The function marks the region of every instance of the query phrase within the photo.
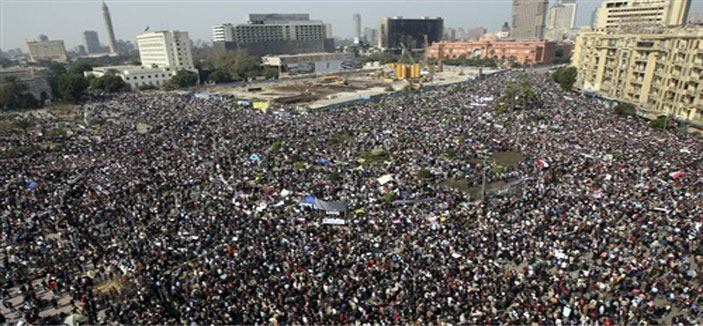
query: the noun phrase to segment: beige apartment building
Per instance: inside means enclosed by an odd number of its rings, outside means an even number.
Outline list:
[[[671,115],[676,118],[703,127],[703,26],[644,30],[639,33],[615,33],[603,31],[582,31],[577,37],[571,64],[579,69],[575,87],[585,92],[593,92],[612,99],[637,105],[642,115],[650,117],[661,115]]]
[[[596,13],[596,19],[594,28],[597,30],[610,29],[618,29],[629,26],[649,26],[653,25],[664,26],[679,26],[686,23],[691,3],[691,0],[603,0]]]
[[[43,39],[38,41],[32,40],[27,40],[26,42],[29,52],[29,62],[36,62],[44,60],[52,60],[62,62],[66,62],[68,59],[63,40],[49,40],[44,37]]]

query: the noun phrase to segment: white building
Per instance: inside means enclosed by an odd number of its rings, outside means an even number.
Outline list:
[[[91,76],[100,77],[106,74],[111,73],[121,78],[134,89],[147,86],[162,87],[180,70],[186,70],[198,73],[193,64],[190,40],[187,32],[175,31],[158,31],[141,34],[136,38],[142,64],[141,66],[119,66],[97,67],[90,71],[84,73],[85,76]]]
[[[127,65],[123,66],[96,67],[91,71],[84,72],[85,77],[89,76],[100,77],[106,74],[111,73],[122,78],[133,89],[137,89],[141,87],[147,86],[162,87],[176,74],[177,70],[167,67],[162,67],[154,68],[142,66],[130,66]]]
[[[545,39],[552,41],[560,41],[573,32],[575,25],[577,9],[577,5],[576,0],[562,0],[552,6],[549,10],[547,18],[545,34]]]
[[[230,42],[234,41],[234,29],[232,24],[227,23],[212,25],[213,38],[213,42]]]
[[[147,67],[169,67],[174,70],[185,69],[192,70],[194,67],[191,50],[191,43],[187,32],[177,31],[157,31],[153,32],[148,32],[137,36],[137,44],[140,54],[142,66]]]
[[[291,40],[318,40],[327,38],[327,26],[321,20],[310,20],[308,14],[249,14],[249,23],[234,25],[234,40],[238,42],[247,43],[252,43],[268,41]]]
[[[597,10],[595,25],[596,30],[612,29],[614,30],[629,26],[636,29],[646,26],[679,26],[686,23],[691,4],[691,0],[603,0],[600,7]]]

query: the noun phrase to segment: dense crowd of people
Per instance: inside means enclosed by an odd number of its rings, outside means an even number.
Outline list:
[[[502,73],[456,85],[399,94],[337,110],[287,114],[268,114],[223,102],[164,92],[122,94],[84,105],[81,131],[54,141],[62,146],[17,158],[0,160],[1,286],[2,316],[13,323],[60,324],[71,311],[85,316],[90,324],[280,325],[287,324],[519,324],[542,325],[591,324],[703,324],[703,245],[701,241],[703,218],[703,141],[690,135],[652,129],[640,118],[618,116],[593,100],[564,91],[544,75],[529,75],[538,88],[536,104],[514,110],[501,109],[505,84],[516,73]],[[336,215],[300,203],[311,196],[322,202],[344,202],[347,209]],[[3,142],[19,145],[43,140],[39,133],[5,136]],[[509,183],[515,187],[472,198],[466,191],[483,187]],[[521,152],[518,162],[498,166],[492,154]],[[46,313],[60,308],[60,298],[71,298],[66,313]],[[457,188],[446,180],[461,180],[466,186]]]

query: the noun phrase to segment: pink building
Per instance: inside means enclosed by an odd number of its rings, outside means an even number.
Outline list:
[[[545,41],[503,41],[481,40],[478,41],[456,42],[437,42],[432,44],[428,50],[428,56],[432,58],[439,58],[440,52],[443,58],[450,58],[454,59],[463,56],[466,58],[493,58],[499,60],[508,60],[513,56],[516,62],[523,64],[526,63],[535,64],[551,62],[555,57],[556,49],[562,49],[565,56],[569,56],[574,45]]]

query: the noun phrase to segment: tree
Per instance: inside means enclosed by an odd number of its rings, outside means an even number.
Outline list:
[[[513,110],[518,107],[525,107],[533,103],[536,98],[536,93],[533,88],[533,83],[524,73],[506,83],[506,89],[504,97],[504,102]]]
[[[101,89],[105,91],[113,93],[115,92],[126,91],[130,89],[129,85],[120,77],[115,75],[112,73],[108,73],[98,78],[89,78],[89,83],[91,88],[96,89]]]
[[[571,90],[576,79],[578,72],[576,67],[563,67],[558,69],[552,74],[552,78],[565,90]]]
[[[74,103],[79,101],[81,96],[85,90],[88,86],[88,82],[86,78],[80,75],[74,74],[65,74],[59,78],[58,82],[58,86],[60,94],[63,99]]]
[[[209,77],[208,75],[208,80],[212,82],[219,83],[228,82],[232,81],[231,75],[227,71],[219,69],[217,69],[210,73]]]
[[[40,101],[33,95],[27,92],[28,88],[27,85],[21,82],[14,76],[11,76],[6,78],[4,85],[0,89],[0,107],[7,110],[20,109],[28,109],[41,107]]]
[[[188,70],[182,69],[177,72],[171,79],[169,83],[172,87],[176,87],[180,88],[193,86],[197,84],[198,80],[198,75],[193,72]]]
[[[615,113],[619,115],[631,116],[636,114],[636,109],[634,105],[630,104],[619,104],[614,107],[614,109]]]
[[[31,128],[34,125],[32,121],[26,118],[21,118],[23,119],[19,119],[14,122],[15,127],[22,130],[25,135],[30,127]]]
[[[91,65],[86,63],[79,63],[72,66],[68,69],[67,73],[72,74],[76,74],[83,75],[84,72],[88,71],[92,71],[93,69]]]
[[[263,75],[267,78],[265,79],[278,79],[279,77],[279,72],[278,68],[272,67],[265,67],[263,71]]]
[[[661,115],[655,119],[650,121],[649,124],[650,127],[656,129],[661,129],[663,130],[668,128],[669,124],[669,119],[670,118],[665,115]]]
[[[222,77],[226,76],[224,73],[228,74],[232,80],[238,80],[252,78],[260,74],[261,70],[259,58],[249,55],[244,51],[231,51],[210,50],[198,52],[197,57],[195,53],[193,58],[199,58],[196,60],[202,68],[220,72],[218,77]]]

